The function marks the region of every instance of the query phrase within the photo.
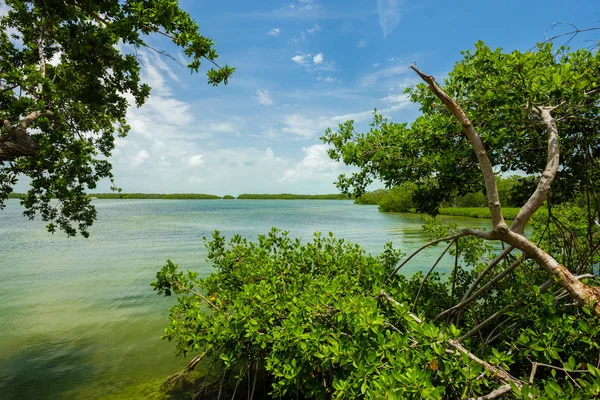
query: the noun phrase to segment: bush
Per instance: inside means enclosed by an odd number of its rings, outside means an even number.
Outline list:
[[[414,184],[405,183],[393,188],[380,199],[379,205],[379,209],[384,212],[409,212],[413,207],[413,193],[415,188]]]
[[[460,299],[476,277],[494,255],[491,246],[473,238],[462,238],[454,286],[434,272],[425,277],[420,273],[409,279],[400,275],[387,279],[401,255],[388,244],[380,256],[369,255],[357,245],[318,234],[306,245],[275,229],[252,243],[236,235],[228,242],[216,231],[208,245],[208,259],[215,265],[215,272],[201,280],[195,272],[182,272],[171,261],[158,273],[154,288],[161,294],[178,296],[169,316],[171,321],[164,338],[175,341],[178,355],[205,351],[221,373],[221,379],[232,376],[231,385],[239,383],[247,370],[264,377],[270,396],[278,398],[354,398],[430,399],[475,397],[487,394],[500,386],[496,375],[485,371],[479,363],[454,351],[449,339],[456,339],[499,309],[514,304],[501,324],[488,327],[463,342],[476,354],[525,382],[529,379],[531,360],[564,369],[539,368],[533,384],[514,389],[507,396],[521,398],[544,395],[548,398],[588,398],[600,393],[600,371],[594,368],[600,347],[600,325],[586,307],[582,309],[556,300],[554,294],[540,292],[536,283],[548,278],[533,265],[526,263],[508,279],[501,282],[464,312],[458,329],[453,323],[457,318],[430,322],[455,299]],[[433,235],[446,235],[448,228],[431,219],[426,228]],[[390,301],[381,289],[399,302]]]
[[[235,197],[231,195],[226,195],[221,198],[223,199],[235,199]]]

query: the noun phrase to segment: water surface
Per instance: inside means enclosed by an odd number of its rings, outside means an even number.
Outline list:
[[[99,215],[89,239],[69,238],[59,233],[52,235],[46,232],[43,222],[24,219],[18,200],[9,200],[6,208],[0,211],[0,398],[5,399],[46,399],[97,398],[144,380],[165,377],[184,366],[186,361],[174,357],[174,345],[159,339],[168,322],[168,309],[172,301],[157,296],[148,285],[167,259],[207,276],[211,272],[202,240],[218,228],[227,238],[236,233],[251,239],[273,227],[289,230],[291,236],[310,240],[314,232],[333,232],[336,236],[359,244],[369,252],[378,254],[388,240],[407,253],[423,244],[426,238],[421,229],[422,218],[418,215],[380,213],[375,206],[354,205],[352,201],[289,200],[94,200]],[[440,248],[425,252],[405,267],[404,274],[428,268],[439,254]],[[447,217],[461,226],[490,226],[488,221],[457,217]],[[445,260],[439,268],[448,272],[452,260]]]

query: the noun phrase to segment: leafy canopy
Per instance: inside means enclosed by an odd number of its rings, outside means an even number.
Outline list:
[[[498,166],[498,172],[522,171],[528,174],[539,174],[545,166],[547,142],[545,127],[533,106],[560,106],[552,114],[556,118],[561,144],[561,166],[556,186],[572,192],[585,182],[586,160],[600,156],[600,107],[600,53],[582,49],[573,52],[566,48],[553,49],[552,44],[539,45],[536,51],[507,53],[500,49],[493,50],[482,42],[477,42],[474,51],[463,51],[463,59],[456,63],[443,85],[444,91],[459,103],[481,136],[492,164]],[[483,189],[483,183],[476,157],[459,123],[424,83],[406,90],[411,100],[419,104],[422,114],[412,124],[391,122],[376,112],[369,131],[365,133],[356,132],[353,121],[341,123],[336,131],[328,129],[321,140],[333,146],[329,152],[330,158],[358,167],[359,171],[349,176],[341,175],[336,185],[343,191],[361,194],[373,179],[380,179],[388,188],[407,182],[418,183],[413,198],[418,211],[435,214],[440,203],[455,193],[462,195]]]
[[[221,68],[216,62],[217,54],[212,40],[200,34],[198,24],[173,0],[71,0],[67,1],[45,0],[38,1],[6,0],[10,12],[0,19],[0,191],[0,208],[21,175],[30,178],[31,187],[23,201],[26,215],[32,218],[37,214],[49,223],[48,228],[52,233],[59,227],[72,237],[78,230],[87,237],[87,228],[95,221],[96,213],[85,193],[87,189],[94,189],[99,179],[108,178],[112,181],[111,164],[107,160],[114,148],[115,135],[123,137],[130,131],[126,122],[127,96],[131,97],[137,106],[143,105],[150,93],[150,87],[140,81],[140,64],[136,50],[144,47],[157,51],[146,43],[151,34],[169,38],[189,59],[188,69],[197,73],[204,59],[213,65],[206,74],[210,85],[226,84],[234,69],[226,65]],[[133,48],[132,55],[122,49]]]
[[[369,255],[357,245],[319,234],[305,244],[275,229],[253,242],[236,235],[228,241],[217,231],[207,243],[209,261],[216,267],[210,276],[202,278],[194,271],[183,272],[170,261],[157,274],[153,287],[160,294],[177,296],[177,302],[170,310],[170,323],[164,337],[175,342],[178,356],[202,352],[220,373],[214,385],[229,378],[228,385],[237,387],[244,378],[249,382],[248,371],[263,377],[268,394],[273,398],[410,399],[473,398],[487,394],[499,387],[498,377],[467,356],[453,351],[450,343],[501,309],[508,310],[501,322],[489,325],[463,341],[464,345],[478,356],[524,382],[522,388],[515,387],[506,397],[526,399],[530,396],[557,399],[591,398],[600,394],[600,371],[595,368],[599,352],[600,324],[589,308],[572,307],[569,299],[540,291],[538,284],[547,280],[546,274],[529,261],[513,272],[511,278],[500,281],[467,309],[460,320],[434,322],[435,316],[462,297],[487,265],[496,255],[491,245],[473,237],[461,239],[454,284],[434,272],[426,278],[420,272],[410,279],[400,275],[387,279],[402,254],[388,245],[380,256]],[[432,236],[446,236],[454,227],[430,220],[425,227]],[[532,384],[527,384],[533,361],[552,366],[540,367]],[[381,289],[396,299],[396,304],[381,295]],[[488,275],[481,283],[486,285],[492,277]]]

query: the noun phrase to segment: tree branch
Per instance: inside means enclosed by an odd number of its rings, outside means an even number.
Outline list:
[[[505,384],[486,395],[481,396],[474,398],[470,398],[466,400],[489,400],[494,399],[502,395],[511,391],[512,389],[510,385],[511,384]]]
[[[426,248],[434,245],[441,242],[448,241],[452,241],[464,236],[474,236],[482,239],[493,240],[497,239],[496,233],[492,232],[488,232],[479,230],[469,229],[465,229],[454,235],[449,236],[431,241],[423,245],[412,253],[397,266],[390,274],[384,283],[384,285],[388,283],[398,272],[401,268],[405,265],[415,256],[419,253]]]
[[[542,119],[546,127],[548,139],[548,149],[547,164],[541,178],[535,191],[524,206],[521,209],[515,218],[511,227],[512,230],[518,233],[523,234],[525,226],[532,215],[544,202],[547,198],[548,193],[558,171],[560,160],[560,155],[558,131],[555,120],[550,113],[557,107],[536,107],[535,109]]]
[[[492,365],[485,361],[480,359],[461,345],[458,341],[451,339],[447,342],[453,347],[460,353],[467,355],[469,359],[481,365],[485,369],[489,371],[492,375],[494,377],[506,384],[513,383],[519,390],[522,386],[522,382],[512,376],[507,372],[501,368]],[[457,352],[450,350],[446,350],[446,352],[452,354]]]
[[[600,288],[587,285],[579,281],[578,277],[572,273],[555,259],[526,238],[520,234],[510,231],[503,236],[503,240],[521,250],[530,258],[537,262],[539,266],[551,275],[576,300],[580,304],[587,304],[592,305],[596,314],[600,316]]]
[[[478,161],[484,177],[485,184],[488,201],[488,206],[490,210],[494,228],[494,230],[502,233],[506,232],[508,228],[504,220],[495,179],[494,171],[480,136],[467,116],[460,106],[441,89],[437,84],[434,78],[425,74],[414,65],[409,67],[418,74],[429,86],[431,90],[443,103],[446,107],[454,116],[461,125],[469,141],[477,156]]]
[[[483,270],[481,272],[477,278],[470,286],[463,296],[462,301],[466,300],[473,292],[478,285],[489,272],[498,265],[499,262],[507,256],[514,250],[514,246],[509,246],[504,250]]]
[[[522,257],[506,268],[492,279],[485,285],[470,296],[456,305],[448,309],[437,315],[434,321],[451,312],[462,308],[474,300],[480,295],[490,289],[492,286],[517,267],[526,259]]]

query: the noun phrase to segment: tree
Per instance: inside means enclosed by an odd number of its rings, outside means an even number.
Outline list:
[[[337,132],[328,129],[322,139],[333,146],[329,153],[332,158],[361,168],[350,177],[341,176],[337,185],[344,191],[361,192],[374,176],[390,186],[409,181],[417,181],[422,195],[414,197],[423,210],[433,212],[454,188],[465,193],[484,186],[493,224],[493,231],[465,230],[445,240],[468,236],[507,243],[509,252],[517,248],[560,283],[579,304],[594,304],[595,313],[600,314],[600,290],[579,281],[575,275],[537,245],[524,236],[524,230],[531,217],[548,198],[552,184],[556,178],[567,180],[572,190],[589,181],[589,170],[598,160],[600,118],[600,52],[582,49],[572,52],[562,47],[555,52],[551,43],[540,45],[536,51],[506,53],[499,49],[493,50],[479,41],[474,52],[464,51],[464,59],[457,63],[442,88],[432,76],[427,75],[414,65],[410,67],[424,82],[409,90],[411,99],[421,105],[422,115],[409,125],[392,123],[377,114],[368,133],[360,134],[355,131],[352,120],[341,124]],[[496,184],[494,165],[502,172],[518,170],[541,174],[536,187],[509,227],[504,218]],[[599,214],[589,222],[598,221]]]
[[[79,0],[60,1],[50,0],[8,0],[9,12],[0,19],[0,151],[0,208],[21,175],[31,179],[31,186],[23,202],[26,216],[33,218],[39,214],[53,233],[57,227],[73,237],[78,231],[87,238],[88,228],[97,216],[90,199],[85,197],[86,190],[95,188],[98,181],[104,178],[112,179],[111,164],[107,159],[114,148],[115,135],[123,137],[130,131],[126,121],[127,96],[131,96],[138,107],[144,104],[150,93],[150,87],[140,81],[140,64],[136,51],[142,47],[169,56],[149,45],[146,40],[153,35],[164,36],[181,49],[189,60],[188,69],[197,73],[204,59],[215,66],[207,72],[209,85],[226,84],[234,69],[226,65],[222,67],[216,63],[217,54],[212,40],[200,34],[198,24],[173,0],[101,0],[97,1]],[[132,47],[132,54],[121,50],[123,45]]]

